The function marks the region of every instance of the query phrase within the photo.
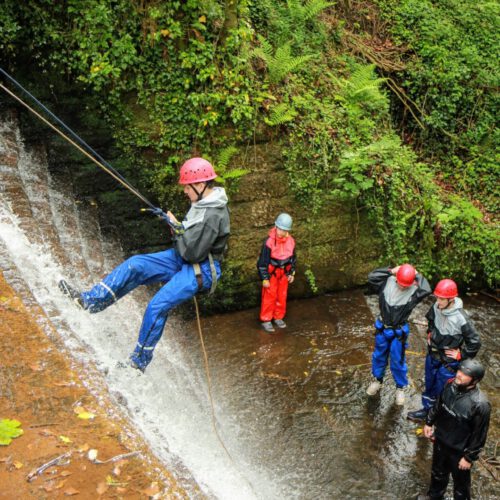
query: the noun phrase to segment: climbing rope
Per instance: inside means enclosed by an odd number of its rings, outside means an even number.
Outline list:
[[[195,295],[193,298],[195,306],[198,330],[200,341],[201,346],[204,358],[204,364],[207,381],[208,394],[211,407],[211,415],[213,430],[221,445],[232,462],[234,463],[234,460],[225,445],[218,431],[216,424],[216,420],[215,411],[212,393],[212,387],[211,378],[208,361],[208,357],[204,342],[200,318],[198,303]]]

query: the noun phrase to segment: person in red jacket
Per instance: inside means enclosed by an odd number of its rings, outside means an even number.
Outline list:
[[[288,287],[294,280],[296,260],[295,249],[295,241],[288,232],[292,229],[292,217],[286,213],[282,213],[276,218],[275,225],[270,231],[268,236],[264,242],[257,264],[259,276],[262,281],[262,298],[260,316],[262,326],[267,333],[275,332],[272,322],[274,320],[275,325],[280,328],[285,328],[286,324],[283,319],[286,313],[286,306]]]

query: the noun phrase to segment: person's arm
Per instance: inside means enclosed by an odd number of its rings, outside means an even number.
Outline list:
[[[441,393],[437,398],[434,404],[430,409],[426,417],[426,418],[425,422],[426,426],[432,427],[434,424],[441,408],[442,395],[442,391]],[[444,391],[448,388],[445,386]]]
[[[432,293],[432,290],[428,281],[423,275],[417,272],[416,277],[416,281],[418,288],[414,295],[417,302],[421,301]]]
[[[479,336],[472,323],[466,317],[466,322],[461,328],[462,335],[464,339],[464,343],[461,348],[461,359],[474,358],[481,347]]]
[[[257,264],[257,268],[259,276],[262,282],[270,279],[268,267],[270,262],[270,258],[271,252],[270,248],[266,245],[267,237],[262,246],[261,250]]]
[[[481,401],[478,405],[471,424],[472,431],[465,447],[463,456],[467,462],[471,463],[477,460],[485,444],[489,427],[491,408],[489,401]]]
[[[368,282],[370,289],[374,291],[374,293],[378,293],[381,289],[386,283],[388,278],[393,274],[391,268],[385,267],[387,268],[380,268],[376,269],[370,273],[369,272],[368,278]]]
[[[290,258],[290,267],[289,271],[286,272],[287,276],[293,276],[295,275],[296,265],[296,259],[297,261],[296,254],[295,250],[294,248],[293,254]]]

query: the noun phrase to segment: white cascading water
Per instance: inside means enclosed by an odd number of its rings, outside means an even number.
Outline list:
[[[282,487],[272,485],[275,481],[270,472],[260,469],[258,461],[238,445],[237,437],[241,430],[235,420],[225,414],[223,401],[215,401],[219,429],[234,461],[228,458],[213,431],[205,377],[200,352],[191,352],[183,346],[183,333],[196,336],[196,332],[183,332],[182,322],[174,317],[169,320],[162,340],[157,347],[154,360],[145,375],[131,369],[116,368],[117,362],[126,359],[134,346],[145,305],[145,294],[134,292],[103,312],[94,315],[78,310],[58,290],[58,282],[63,276],[78,287],[87,288],[123,258],[118,243],[101,237],[94,208],[77,206],[71,192],[71,186],[59,177],[55,179],[50,176],[43,151],[33,151],[25,147],[15,120],[8,119],[0,124],[0,157],[10,161],[0,161],[0,263],[7,280],[19,290],[24,286],[43,309],[73,355],[85,364],[94,363],[118,405],[123,405],[133,424],[146,439],[154,453],[175,473],[181,485],[185,484],[191,497],[201,496],[188,484],[197,483],[204,496],[226,499],[263,498],[278,498],[283,496]],[[88,375],[86,385],[92,385],[92,376]]]

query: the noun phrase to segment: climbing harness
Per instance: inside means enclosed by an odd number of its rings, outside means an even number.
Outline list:
[[[0,73],[3,75],[42,109],[68,133],[73,139],[63,132],[0,82],[0,88],[26,108],[37,117],[96,164],[147,205],[150,209],[142,209],[150,211],[165,220],[169,225],[174,233],[178,235],[179,229],[178,225],[172,222],[167,214],[153,204],[131,184],[113,167],[61,120],[18,82],[0,67]],[[221,445],[232,462],[236,465],[217,430],[214,404],[212,394],[212,387],[207,354],[204,343],[198,305],[196,297],[193,297],[195,305],[200,342],[204,357],[208,391],[211,408],[213,429]],[[212,278],[212,283],[209,294],[213,293],[217,284],[217,276],[213,258],[210,252],[209,259]],[[199,264],[193,264],[195,270],[196,277],[201,279],[201,272]],[[200,272],[196,275],[196,269]]]

